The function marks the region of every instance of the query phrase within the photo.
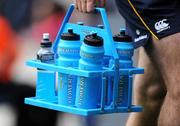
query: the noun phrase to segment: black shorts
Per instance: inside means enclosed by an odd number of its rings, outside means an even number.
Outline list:
[[[180,0],[116,0],[117,6],[121,14],[125,19],[126,21],[126,25],[127,33],[133,37],[135,47],[144,46],[151,37],[152,36],[158,39],[180,32]]]

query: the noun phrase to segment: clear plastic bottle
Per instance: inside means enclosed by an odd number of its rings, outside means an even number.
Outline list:
[[[37,68],[37,78],[36,98],[46,101],[50,102],[54,102],[56,100],[55,93],[55,72],[42,69]],[[38,60],[43,63],[53,64],[55,60],[54,58],[54,54],[51,47],[52,47],[52,41],[51,43],[49,33],[44,33],[43,36],[43,40],[42,40],[40,45],[41,47],[37,54],[37,60]]]
[[[39,47],[41,47],[37,54],[37,59],[44,63],[46,63],[53,64],[54,62],[54,52],[52,50],[52,42],[50,40],[49,33],[44,33],[43,35],[43,39],[40,45],[42,45]]]

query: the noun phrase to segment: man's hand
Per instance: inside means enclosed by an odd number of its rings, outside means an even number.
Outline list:
[[[95,7],[96,6],[100,7],[104,7],[105,5],[106,0],[75,0],[75,4],[77,9],[81,12],[85,12],[84,13],[93,11]]]

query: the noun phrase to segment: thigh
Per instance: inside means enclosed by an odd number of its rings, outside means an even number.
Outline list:
[[[146,49],[153,62],[153,63],[156,67],[156,68],[160,73],[164,81],[167,91],[173,95],[178,95],[179,92],[180,94],[180,76],[179,78],[180,72],[180,33],[178,33],[164,38],[160,40],[153,40],[153,42],[148,45]]]
[[[142,67],[145,69],[145,73],[141,75],[136,75],[134,83],[134,104],[138,105],[142,105],[144,108],[143,112],[139,113],[131,113],[127,123],[127,126],[132,126],[130,125],[137,126],[157,126],[157,121],[162,104],[164,100],[165,94],[166,96],[166,91],[164,87],[164,83],[160,73],[159,72],[156,68],[151,59],[147,54],[146,50],[145,49],[141,47],[139,51],[139,58],[135,58],[138,59],[138,67]]]
[[[135,80],[135,102],[142,104],[145,102],[149,102],[149,106],[152,102],[160,103],[162,102],[166,93],[166,89],[165,88],[163,79],[159,71],[157,69],[155,64],[154,66],[154,64],[144,48],[141,47],[139,50],[138,67],[142,67],[145,69],[145,73],[141,75],[136,75]]]

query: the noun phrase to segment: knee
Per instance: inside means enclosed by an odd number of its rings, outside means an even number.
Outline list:
[[[142,96],[140,97],[144,97],[144,99],[152,101],[155,101],[164,99],[164,98],[166,94],[166,90],[164,82],[160,75],[159,76],[158,72],[152,69],[148,69],[148,71],[144,74],[146,75],[142,75],[136,76],[135,81],[135,91],[138,91],[138,94]]]
[[[166,90],[164,88],[162,84],[153,82],[151,82],[137,86],[135,91],[137,91],[136,93],[138,92],[139,99],[141,104],[147,106],[151,107],[152,108],[159,108],[162,104],[163,101],[166,94]]]
[[[165,89],[163,85],[159,83],[154,83],[152,84],[147,87],[145,88],[147,88],[146,91],[146,95],[149,100],[159,100],[164,99],[164,98],[166,94],[166,93]]]

